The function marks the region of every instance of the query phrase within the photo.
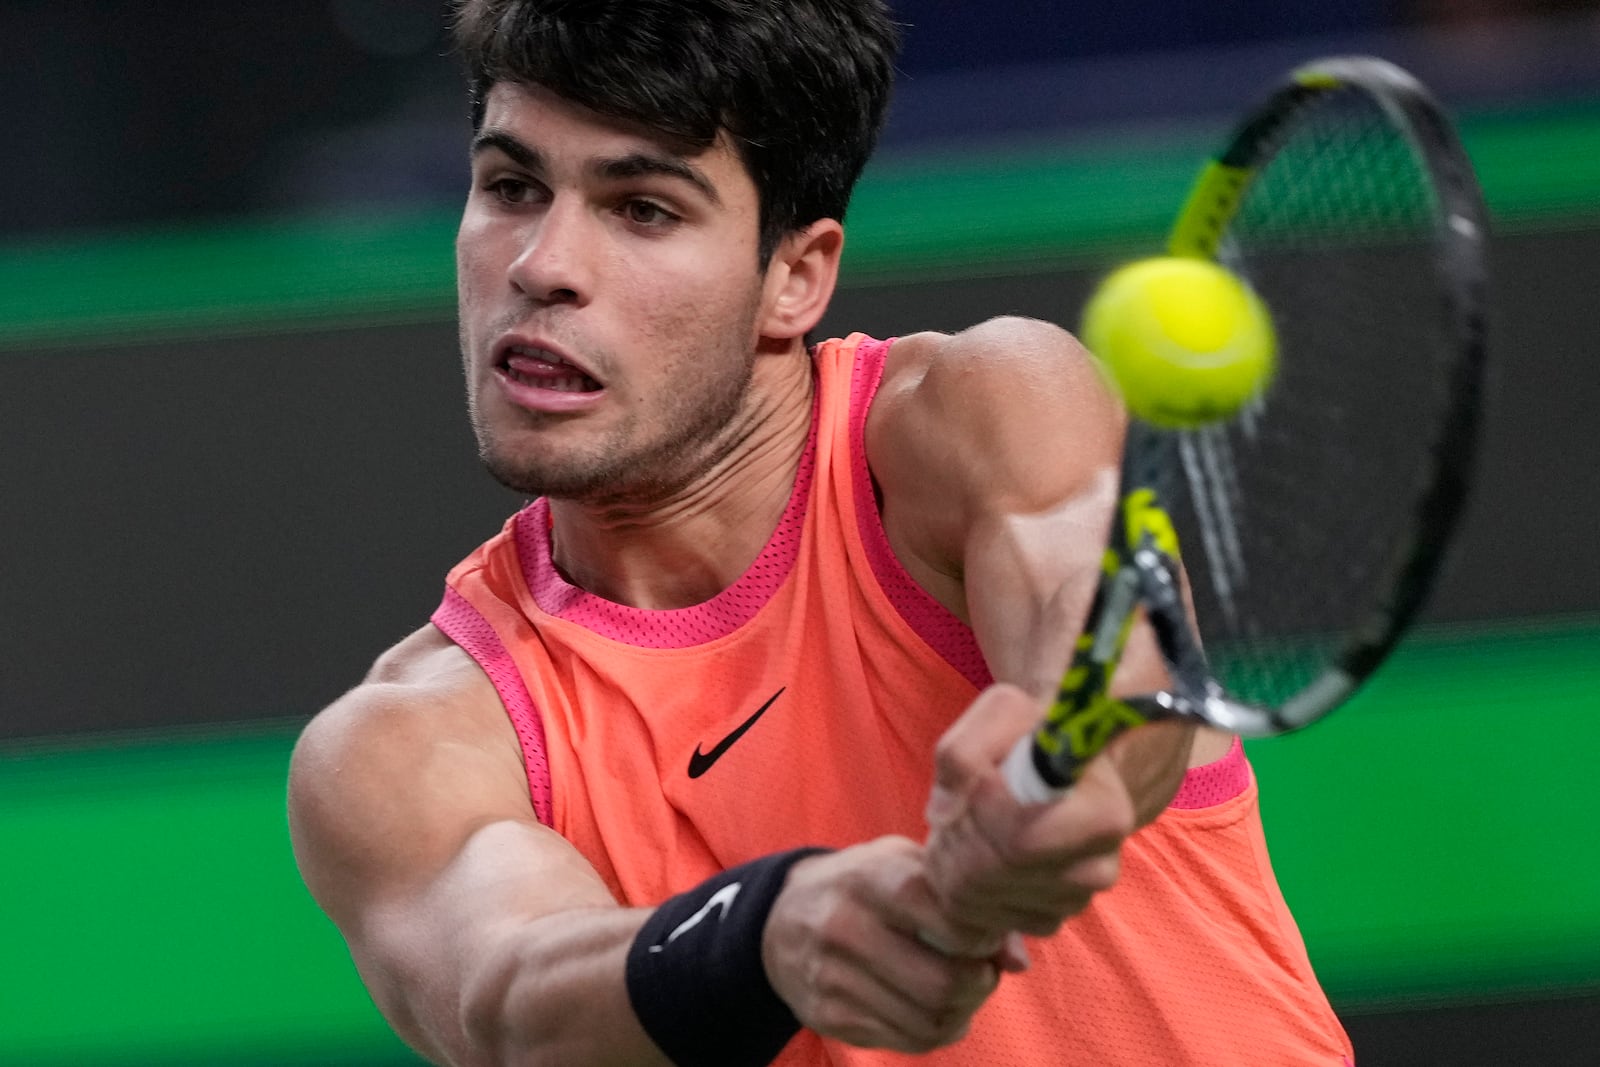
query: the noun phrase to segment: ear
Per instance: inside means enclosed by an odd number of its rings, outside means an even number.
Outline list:
[[[787,340],[804,336],[817,325],[828,307],[836,286],[844,238],[842,225],[835,219],[820,219],[803,229],[785,236],[774,251],[765,275],[760,333],[764,337]]]

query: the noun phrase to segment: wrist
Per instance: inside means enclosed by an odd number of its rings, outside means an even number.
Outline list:
[[[773,854],[730,869],[661,904],[641,928],[628,952],[626,982],[630,1002],[645,1032],[675,1064],[714,1067],[759,1067],[772,1061],[800,1028],[794,1014],[774,990],[765,970],[763,944],[767,918],[794,865],[823,850],[811,848]]]

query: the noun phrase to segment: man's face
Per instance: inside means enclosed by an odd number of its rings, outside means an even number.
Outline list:
[[[492,88],[473,154],[473,183],[457,238],[460,331],[471,415],[483,459],[498,479],[520,492],[597,502],[644,501],[680,489],[732,446],[736,420],[749,390],[764,297],[757,252],[759,207],[756,187],[735,152],[724,140],[693,156],[673,150],[645,132],[604,118],[545,91],[502,83]]]

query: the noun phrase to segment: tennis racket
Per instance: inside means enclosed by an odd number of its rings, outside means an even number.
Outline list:
[[[1403,70],[1375,58],[1324,59],[1297,69],[1237,126],[1223,150],[1205,165],[1169,236],[1167,254],[1211,258],[1244,279],[1267,304],[1279,338],[1277,373],[1262,394],[1226,420],[1174,432],[1133,421],[1124,449],[1120,496],[1096,594],[1057,698],[1041,726],[1010,753],[1003,771],[1018,800],[1046,803],[1072,784],[1085,764],[1122,730],[1160,719],[1190,719],[1254,738],[1279,734],[1313,723],[1346,701],[1388,656],[1423,604],[1461,515],[1475,451],[1484,363],[1485,214],[1475,177],[1449,120],[1425,88]],[[1138,618],[1148,619],[1169,672],[1168,690],[1118,700],[1108,689],[1130,631]]]

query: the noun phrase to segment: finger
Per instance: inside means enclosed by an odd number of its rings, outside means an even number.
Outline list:
[[[815,973],[814,982],[821,1006],[813,1028],[856,1044],[922,1053],[955,1040],[964,1030],[973,1012],[998,985],[999,969],[992,961],[948,957],[897,931],[868,923],[844,941],[856,950],[825,958]]]
[[[953,788],[972,778],[993,770],[1017,738],[1038,724],[1044,712],[1043,704],[1018,687],[1004,683],[996,683],[983,690],[962,715],[947,729],[936,747],[936,782]],[[941,769],[947,777],[940,777]]]
[[[955,921],[941,905],[924,869],[918,869],[903,879],[883,901],[885,921],[891,928],[915,938],[919,943],[945,957],[984,960],[992,960],[1004,948],[1005,932],[997,929],[975,927]]]
[[[969,945],[992,945],[991,959],[1005,949],[1004,933],[1016,931],[1035,937],[1052,936],[1064,921],[1082,911],[1098,893],[1114,880],[1114,874],[1096,873],[1089,877],[1067,871],[1044,879],[1025,881],[1015,879],[993,892],[969,901],[958,901],[952,907],[964,926],[979,931],[969,941],[952,943],[959,948]],[[1115,856],[1106,861],[1107,867],[1115,863]]]
[[[935,827],[948,823],[959,816],[969,793],[978,783],[991,776],[1014,742],[1038,722],[1043,712],[1040,703],[1019,688],[1005,684],[996,684],[984,690],[941,738],[936,746],[934,760],[935,779],[926,814],[929,825]]]
[[[927,848],[928,873],[940,905],[958,921],[970,923],[977,920],[966,910],[998,902],[999,895],[1030,895],[1050,888],[1076,863],[1114,851],[1120,839],[1113,824],[1100,830],[1086,825],[1075,807],[1059,814],[1032,807],[1022,809],[1010,798],[1001,782],[979,786],[965,816],[932,832]]]
[[[992,939],[986,945],[970,936],[961,947],[998,948],[993,937],[1015,929],[1035,936],[1048,936],[1067,918],[1084,909],[1095,894],[1111,887],[1120,874],[1120,846],[1134,825],[1132,804],[1116,775],[1103,773],[1087,778],[1081,790],[1047,807],[1019,806],[1000,781],[987,782],[975,789],[965,816],[933,831],[926,851],[928,880],[942,913],[957,932],[976,930]]]
[[[1014,930],[996,938],[986,933],[980,932],[974,935],[973,944],[984,944],[993,939],[997,944],[995,950],[984,957],[1001,973],[1022,973],[1032,965],[1021,934]],[[940,954],[952,957],[975,954],[977,950],[964,948],[959,942],[945,938],[930,930],[924,929],[917,932],[918,940]]]
[[[1024,939],[1020,933],[1013,932],[1007,935],[1001,951],[995,958],[994,962],[1003,973],[1023,973],[1031,967],[1031,959],[1027,951]]]
[[[898,858],[902,861],[916,859],[915,865],[900,868],[898,877],[883,882],[883,894],[872,903],[878,908],[886,931],[913,939],[920,948],[932,951],[932,955],[912,964],[917,974],[905,988],[911,999],[934,1015],[952,1008],[975,1008],[993,989],[998,980],[999,956],[1006,950],[1007,936],[954,924],[941,908],[921,862],[925,857],[921,850],[904,850]]]
[[[940,921],[922,872],[922,848],[903,838],[884,838],[797,866],[795,877],[769,919],[769,970],[775,986],[803,1023],[822,1034],[866,1046],[920,1052],[948,1043],[964,1031],[969,1016],[998,983],[998,966],[987,959],[948,958],[916,940],[916,923]]]
[[[1057,867],[1118,849],[1137,826],[1137,812],[1127,785],[1115,764],[1097,760],[1087,766],[1077,784],[1058,801],[1045,805],[1020,805],[997,775],[974,788],[968,802],[973,836],[983,842],[1005,867],[1019,871]]]

